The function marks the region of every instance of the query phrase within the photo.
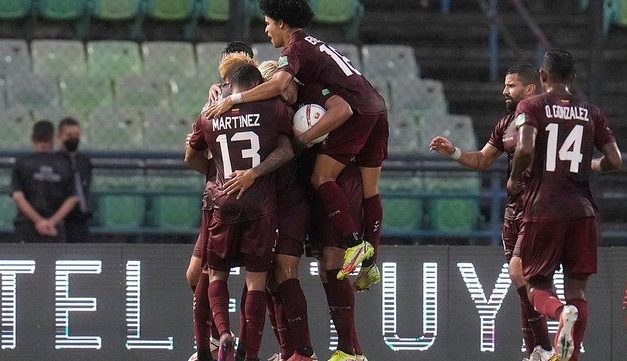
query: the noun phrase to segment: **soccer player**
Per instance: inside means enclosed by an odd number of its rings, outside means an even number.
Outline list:
[[[465,152],[452,144],[447,138],[440,136],[434,137],[429,146],[431,150],[450,157],[459,163],[471,169],[482,170],[489,168],[500,155],[505,152],[508,157],[508,177],[511,170],[511,163],[518,138],[514,120],[516,106],[520,101],[534,96],[540,93],[542,88],[538,71],[533,66],[526,64],[512,66],[508,71],[504,80],[503,96],[508,113],[497,122],[487,143],[480,151]],[[523,337],[529,360],[548,361],[553,354],[545,317],[534,310],[528,299],[520,258],[512,255],[517,241],[521,236],[523,217],[522,192],[509,194],[504,211],[502,238],[506,259],[509,264],[510,277],[515,285],[520,298],[520,314]]]
[[[285,105],[279,99],[271,99],[266,101],[244,104],[218,117],[210,119],[202,118],[200,133],[202,137],[192,139],[189,147],[201,152],[209,148],[217,171],[216,182],[217,188],[212,200],[214,204],[213,217],[209,226],[209,239],[207,253],[207,263],[209,267],[209,298],[214,321],[220,334],[220,348],[217,359],[233,360],[234,356],[234,339],[231,333],[228,310],[229,294],[226,282],[232,265],[242,263],[246,268],[246,285],[247,289],[245,309],[246,327],[246,360],[257,360],[266,309],[266,296],[265,292],[267,273],[271,268],[272,250],[276,237],[276,188],[274,175],[270,174],[259,178],[238,198],[226,194],[222,187],[234,170],[250,169],[258,165],[278,146],[280,137],[292,137],[291,122]],[[261,74],[255,66],[243,63],[226,76],[232,90],[238,92],[244,91],[262,82]]]
[[[524,173],[530,167],[530,172],[524,188],[524,225],[523,236],[515,251],[522,259],[523,273],[527,283],[529,298],[535,309],[547,317],[560,321],[555,341],[555,346],[559,361],[577,360],[589,313],[585,292],[588,277],[597,272],[597,207],[592,197],[589,184],[590,170],[604,172],[618,170],[622,165],[621,154],[605,117],[599,108],[573,95],[568,89],[575,76],[573,56],[565,50],[555,49],[545,53],[540,74],[545,94],[521,101],[517,107],[515,122],[519,135],[507,188],[510,193],[520,192],[523,188]],[[561,263],[564,269],[566,306],[559,300],[551,288],[552,276]],[[594,146],[604,154],[601,158],[593,159]]]
[[[259,0],[259,6],[265,17],[267,34],[275,47],[284,47],[279,62],[279,70],[271,80],[250,91],[234,94],[211,106],[206,114],[212,117],[225,111],[235,104],[266,99],[280,95],[294,77],[304,84],[320,83],[346,100],[355,114],[343,124],[334,124],[335,128],[324,122],[299,137],[299,141],[306,144],[321,135],[331,132],[318,157],[311,181],[318,193],[332,222],[347,240],[348,247],[345,254],[342,268],[336,277],[343,279],[364,260],[372,257],[374,253],[371,243],[378,246],[382,219],[382,207],[378,189],[378,184],[382,163],[387,156],[388,123],[385,102],[372,86],[348,60],[324,42],[306,34],[303,30],[313,18],[313,13],[306,0]],[[365,234],[362,240],[359,230],[349,215],[348,202],[335,181],[337,174],[355,157],[362,176],[364,191],[364,204]],[[365,276],[374,265],[367,263],[363,267]]]

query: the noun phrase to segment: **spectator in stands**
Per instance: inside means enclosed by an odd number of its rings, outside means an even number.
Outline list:
[[[70,166],[72,172],[76,195],[79,201],[65,219],[66,241],[70,243],[88,242],[90,238],[88,222],[92,215],[89,204],[92,175],[92,163],[90,158],[84,154],[78,151],[81,134],[81,129],[80,125],[76,119],[71,117],[67,117],[60,120],[57,129],[57,134],[60,145],[60,149],[59,154],[65,158]]]
[[[53,152],[54,144],[54,126],[49,120],[42,120],[34,124],[31,138],[33,145],[34,152],[17,160],[12,173],[12,197],[16,204],[18,211],[15,221],[15,234],[17,242],[66,242],[63,220],[79,201],[75,193],[74,182],[70,166],[66,160],[57,153]]]

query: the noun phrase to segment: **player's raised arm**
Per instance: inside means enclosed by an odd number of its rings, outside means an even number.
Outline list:
[[[465,152],[459,148],[454,146],[447,138],[441,136],[437,136],[432,139],[428,150],[435,151],[439,154],[451,157],[453,159],[459,163],[469,168],[479,170],[487,170],[501,154],[499,150],[487,142],[481,151]]]
[[[603,154],[603,156],[599,158],[593,159],[591,165],[593,171],[600,172],[608,172],[617,171],[622,168],[622,156],[616,142],[611,142],[604,145],[601,150]]]

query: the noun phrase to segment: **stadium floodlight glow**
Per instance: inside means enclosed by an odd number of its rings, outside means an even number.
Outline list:
[[[17,290],[17,274],[33,274],[35,270],[35,260],[0,260],[1,290],[1,342],[1,349],[15,349],[16,345],[16,326],[17,304],[16,300]]]
[[[173,350],[174,346],[173,337],[169,336],[164,340],[141,340],[141,261],[130,260],[126,264],[126,314],[127,334],[126,349],[158,349]]]
[[[398,335],[397,328],[397,263],[393,262],[384,262],[382,266],[382,331],[385,343],[394,351],[400,351],[413,350],[424,351],[430,348],[435,342],[437,335],[437,293],[438,289],[437,276],[437,263],[433,262],[427,262],[423,263],[423,335],[416,337],[402,337]]]
[[[495,352],[495,319],[511,284],[511,280],[509,276],[507,263],[503,264],[494,288],[489,298],[486,298],[485,293],[477,275],[473,263],[456,263],[459,269],[468,290],[480,316],[481,337],[480,352]]]
[[[101,337],[97,336],[70,336],[69,319],[69,312],[95,312],[97,309],[97,298],[70,297],[69,284],[69,274],[100,274],[102,270],[102,262],[92,260],[88,261],[76,260],[70,261],[56,261],[55,278],[55,323],[56,327],[55,344],[55,349],[100,349],[102,345]]]

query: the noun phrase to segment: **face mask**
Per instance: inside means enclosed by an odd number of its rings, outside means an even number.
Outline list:
[[[69,138],[63,142],[65,149],[69,152],[75,152],[78,148],[78,147],[80,140],[79,138]]]

